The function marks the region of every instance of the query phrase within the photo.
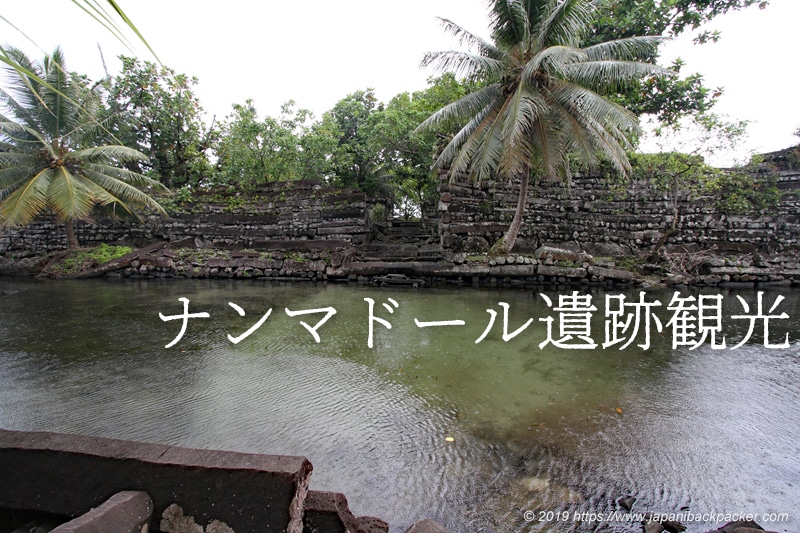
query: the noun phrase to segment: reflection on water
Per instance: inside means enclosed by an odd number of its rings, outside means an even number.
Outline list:
[[[546,338],[545,317],[554,316],[553,335],[559,335],[558,315],[536,292],[504,290],[398,290],[332,285],[184,281],[40,283],[0,280],[0,428],[56,431],[250,452],[303,455],[313,462],[312,488],[345,492],[355,514],[382,516],[397,533],[424,516],[436,518],[456,532],[504,531],[640,531],[639,523],[600,524],[592,520],[572,520],[576,513],[609,513],[624,494],[637,497],[634,511],[790,513],[790,522],[762,524],[775,531],[800,530],[800,425],[799,298],[792,292],[766,292],[763,313],[781,293],[787,296],[774,313],[787,312],[789,320],[770,320],[770,341],[777,343],[790,331],[791,347],[778,350],[763,348],[763,320],[755,320],[751,342],[735,350],[671,348],[671,328],[653,332],[648,350],[635,347],[586,350],[539,346]],[[190,299],[190,313],[207,312],[210,318],[189,318],[185,336],[171,349],[164,348],[179,333],[181,320],[162,322],[157,315],[182,315],[181,296]],[[319,344],[299,322],[314,326],[325,313],[289,317],[286,312],[331,307],[338,312],[319,329]],[[591,323],[592,340],[604,343],[604,293],[591,293],[598,308]],[[748,332],[750,320],[727,320],[723,328],[729,348]],[[524,511],[568,513],[569,522],[524,522]],[[663,302],[656,312],[666,326],[673,291],[651,291],[645,297]],[[724,293],[724,318],[745,312],[733,293]],[[508,303],[507,332],[512,333],[533,318],[528,328],[506,341],[502,340],[504,310],[499,301]],[[367,347],[370,324],[366,297],[375,300],[374,348]],[[255,325],[271,309],[265,323],[236,345],[229,341]],[[422,323],[461,320],[465,325],[416,326],[414,319]],[[706,531],[722,524],[688,523],[689,531]],[[756,312],[755,294],[743,293],[752,314]],[[475,344],[492,321],[490,309],[498,315],[485,339]],[[560,293],[547,292],[554,303]],[[638,301],[638,291],[625,294]]]

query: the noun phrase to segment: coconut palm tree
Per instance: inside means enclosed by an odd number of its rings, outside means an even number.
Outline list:
[[[74,220],[89,220],[96,206],[108,206],[112,212],[122,211],[134,215],[133,206],[147,207],[166,215],[161,206],[138,187],[166,190],[157,181],[119,166],[123,163],[147,158],[144,154],[123,146],[87,146],[85,141],[96,135],[99,125],[95,119],[99,102],[95,94],[87,88],[84,80],[67,72],[63,54],[58,48],[40,63],[32,61],[19,50],[10,48],[7,53],[24,71],[9,67],[4,70],[11,81],[8,90],[0,89],[0,102],[10,114],[0,114],[0,225],[12,226],[28,224],[40,214],[55,214],[58,221],[65,223],[69,248],[78,247],[73,224]]]
[[[467,174],[477,181],[493,176],[520,181],[520,191],[514,217],[506,234],[492,249],[497,253],[508,253],[513,247],[522,224],[532,171],[546,177],[568,179],[571,155],[592,166],[603,156],[625,174],[630,169],[626,154],[631,138],[638,133],[638,121],[634,115],[605,97],[631,81],[646,75],[666,73],[663,69],[642,61],[661,41],[660,37],[632,37],[581,48],[581,39],[590,32],[595,8],[593,0],[496,0],[492,10],[492,43],[443,18],[445,29],[469,47],[470,51],[448,51],[427,53],[421,64],[481,81],[482,87],[437,111],[418,127],[424,129],[454,122],[463,126],[444,148],[435,163],[439,169],[448,169],[450,179],[460,174]]]

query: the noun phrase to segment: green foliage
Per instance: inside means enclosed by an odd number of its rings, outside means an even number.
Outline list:
[[[703,157],[699,155],[674,152],[665,153],[639,153],[631,154],[630,158],[632,170],[631,175],[633,181],[645,182],[652,187],[669,193],[673,197],[677,199],[680,194],[690,196],[716,189],[721,175],[720,170],[705,164]]]
[[[129,28],[157,59],[157,55],[132,21],[121,8],[115,0],[107,0],[109,7],[123,22],[124,26],[118,24],[102,7],[96,0],[73,0],[73,3],[102,25],[111,34],[130,50],[131,49],[123,33],[125,27]],[[25,64],[19,62],[15,49],[0,44],[0,63],[15,71],[18,76],[25,77],[31,77],[35,82],[46,86],[55,93],[69,99],[68,92],[62,92],[58,86],[50,85],[47,80],[39,76]],[[10,21],[4,17],[0,16],[1,20],[24,35],[26,35]]]
[[[183,186],[173,193],[159,198],[159,203],[167,213],[173,214],[191,204],[194,199],[192,192],[192,188],[188,186]]]
[[[136,166],[133,170],[144,172],[150,171],[166,186],[196,185],[209,176],[211,168],[205,153],[211,145],[216,132],[206,127],[202,120],[202,108],[193,91],[198,79],[175,73],[172,69],[121,55],[122,74],[102,81],[107,92],[105,108],[100,112],[100,119],[107,129],[99,134],[104,138],[112,137],[117,142],[138,150],[148,155],[150,160]]]
[[[245,206],[249,203],[249,200],[243,196],[239,195],[231,195],[226,197],[226,204],[222,211],[228,213],[241,212]]]
[[[220,138],[215,148],[218,161],[215,181],[230,182],[250,185],[277,181],[289,181],[301,179],[325,179],[329,171],[328,156],[336,142],[337,131],[330,118],[324,117],[322,121],[312,124],[313,115],[306,109],[295,110],[293,101],[285,103],[278,118],[268,117],[260,121],[253,100],[247,100],[244,105],[234,104],[232,114],[227,117],[221,128]]]
[[[104,243],[93,249],[77,251],[71,256],[64,257],[58,264],[53,266],[53,269],[62,274],[74,274],[97,266],[131,253],[132,249],[127,246],[112,246]]]
[[[793,146],[788,155],[788,161],[790,169],[800,170],[800,144]],[[800,127],[793,132],[794,136],[800,137]]]
[[[434,132],[416,132],[417,126],[438,108],[466,94],[469,87],[448,73],[438,78],[430,78],[428,89],[411,93],[404,92],[397,95],[387,104],[379,103],[372,89],[356,91],[342,99],[317,122],[304,130],[299,141],[304,156],[301,168],[305,177],[316,177],[332,185],[357,188],[373,196],[388,199],[399,206],[398,213],[407,217],[419,215],[421,205],[434,201],[437,191],[437,178],[430,168],[440,137]]]
[[[304,264],[310,261],[308,257],[297,252],[286,252],[283,259],[292,261],[298,264]]]
[[[676,125],[684,116],[701,114],[709,112],[723,92],[723,88],[710,89],[703,85],[704,80],[702,74],[696,73],[683,78],[679,74],[684,64],[682,60],[676,59],[668,69],[675,75],[658,77],[652,76],[633,82],[631,88],[627,91],[610,95],[610,99],[630,110],[638,116],[647,115],[653,115],[662,126]]]
[[[384,204],[378,203],[372,206],[369,212],[369,219],[371,223],[382,225],[386,223],[386,210]]]
[[[592,44],[640,35],[676,36],[687,30],[693,30],[723,14],[756,5],[762,10],[769,2],[761,0],[610,0],[602,4],[597,14],[592,34],[588,37],[587,44]],[[652,114],[663,124],[673,124],[683,116],[708,112],[722,93],[722,88],[710,89],[704,86],[703,75],[696,73],[682,79],[678,74],[683,63],[678,59],[671,68],[677,76],[659,78],[649,77],[634,83],[626,90],[616,95],[614,100],[637,114]],[[718,40],[720,36],[717,31],[705,31],[695,38],[696,43],[701,43]],[[639,58],[653,63],[658,58],[656,50]]]
[[[338,125],[330,112],[325,112],[321,119],[315,122],[305,130],[300,140],[300,147],[303,155],[300,159],[302,176],[306,179],[317,179],[324,183],[329,183],[333,181],[334,171],[338,157],[337,149],[341,133]]]
[[[338,142],[333,158],[334,183],[344,187],[354,187],[373,195],[391,197],[391,189],[387,186],[385,177],[380,168],[375,112],[383,111],[383,105],[378,102],[373,90],[369,88],[351,93],[334,105],[330,112],[331,117],[337,126],[339,134]]]
[[[757,179],[746,173],[736,171],[723,173],[717,181],[718,195],[718,200],[717,204],[720,210],[729,213],[758,215],[774,212],[783,195],[782,191],[777,186],[777,181],[774,177]]]
[[[731,170],[720,169],[707,165],[701,155],[671,152],[652,154],[631,154],[632,177],[668,194],[674,210],[672,229],[676,227],[678,208],[678,201],[681,197],[696,198],[702,196],[710,198],[720,210],[727,213],[746,214],[756,214],[774,211],[783,196],[774,178],[755,178],[747,171],[749,167]]]
[[[175,201],[180,204],[188,203],[192,202],[192,190],[189,186],[184,186],[179,189],[175,192],[174,197]]]
[[[800,170],[800,146],[796,146],[788,155],[789,164],[792,169]]]
[[[739,144],[747,136],[748,121],[729,121],[726,117],[711,113],[704,113],[694,115],[670,125],[662,125],[655,128],[652,140],[662,153],[680,153],[691,159],[691,156],[699,156],[699,159],[692,159],[692,167],[699,168],[694,162],[708,160],[720,155],[738,153]],[[676,169],[664,169],[668,174],[672,175]]]
[[[582,48],[582,39],[589,33],[596,6],[591,0],[505,0],[493,3],[493,42],[487,41],[444,19],[445,29],[471,47],[470,52],[446,51],[426,54],[423,63],[480,82],[472,92],[436,112],[419,127],[420,132],[456,121],[462,127],[443,149],[436,162],[437,167],[447,169],[451,177],[464,172],[476,180],[499,176],[508,180],[519,179],[521,192],[514,218],[506,235],[492,250],[508,253],[513,248],[523,217],[531,172],[535,170],[552,179],[568,177],[573,158],[587,165],[596,164],[600,153],[624,174],[630,170],[625,150],[630,147],[628,138],[638,132],[638,122],[631,113],[606,99],[603,95],[624,89],[630,81],[649,75],[663,74],[661,68],[636,60],[651,53],[661,39],[649,37],[632,37],[622,41],[608,41]]]
[[[599,43],[605,40],[640,35],[666,35],[670,37],[676,36],[687,30],[693,30],[721,15],[731,11],[736,11],[755,5],[762,9],[768,5],[769,1],[757,0],[611,0],[604,3],[598,14],[594,34]],[[720,35],[706,31],[695,39],[700,43],[717,40]]]
[[[440,108],[466,95],[472,86],[458,81],[452,73],[446,73],[439,77],[429,78],[426,90],[398,94],[380,111],[375,114],[373,125],[373,139],[379,154],[380,167],[385,175],[389,176],[394,188],[398,214],[405,219],[420,217],[422,206],[436,201],[438,197],[438,173],[432,169],[432,163],[443,138],[456,132],[455,124],[441,126],[438,131],[417,131],[418,126]]]
[[[88,88],[86,78],[68,73],[61,50],[57,49],[40,63],[32,61],[19,50],[8,50],[18,65],[25,65],[26,74],[21,75],[16,68],[5,69],[10,83],[8,90],[0,90],[0,102],[12,113],[8,116],[0,115],[0,225],[26,225],[42,213],[54,213],[58,220],[65,223],[69,246],[77,247],[72,221],[89,219],[96,207],[105,207],[107,214],[116,214],[117,210],[134,215],[133,206],[144,206],[165,214],[160,205],[137,187],[165,188],[145,176],[120,167],[145,158],[142,153],[124,146],[115,145],[95,146],[97,132],[102,128],[97,121],[99,97]]]

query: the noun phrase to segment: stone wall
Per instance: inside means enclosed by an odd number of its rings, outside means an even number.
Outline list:
[[[664,239],[667,250],[678,251],[714,250],[721,255],[737,255],[755,253],[797,255],[800,250],[800,170],[764,163],[755,175],[756,179],[775,178],[784,195],[772,213],[732,214],[720,209],[720,196],[678,197],[677,231],[668,235],[673,219],[673,203],[669,194],[643,183],[636,183],[624,188],[615,188],[602,177],[578,175],[572,177],[569,188],[560,183],[542,183],[532,189],[528,197],[526,218],[514,251],[527,254],[544,245],[586,252],[596,256],[618,257],[647,255]],[[518,183],[486,181],[478,186],[461,178],[450,183],[443,177],[440,186],[439,227],[444,252],[483,253],[503,235],[512,219],[519,188]]]
[[[106,242],[142,246],[159,240],[192,248],[263,251],[274,250],[311,253],[304,259],[317,260],[320,252],[345,252],[356,261],[432,261],[461,263],[469,255],[483,253],[504,234],[512,218],[519,184],[488,181],[476,186],[465,178],[451,183],[443,179],[438,210],[425,210],[422,228],[432,228],[442,246],[428,243],[428,236],[415,244],[389,238],[369,218],[377,201],[356,190],[323,187],[319,182],[303,181],[270,184],[253,191],[219,190],[193,193],[193,200],[173,210],[169,219],[148,215],[144,224],[104,221],[76,226],[79,241],[87,247]],[[623,188],[612,186],[604,177],[575,175],[568,188],[559,183],[540,183],[529,193],[526,220],[514,252],[527,256],[543,246],[585,252],[600,258],[646,256],[663,241],[668,251],[710,250],[719,255],[744,256],[749,254],[797,258],[800,254],[800,169],[783,152],[768,154],[755,179],[775,179],[784,195],[773,212],[747,215],[723,212],[719,196],[678,197],[677,231],[672,234],[673,204],[669,194],[643,183],[635,183]],[[45,219],[22,229],[0,229],[0,256],[19,258],[67,247],[64,229]],[[420,245],[427,246],[421,258]],[[376,234],[382,241],[371,243]]]
[[[379,200],[369,199],[364,193],[352,189],[328,188],[315,181],[297,181],[269,184],[252,191],[220,190],[194,192],[192,200],[172,210],[169,220],[154,215],[145,217],[145,224],[103,220],[93,224],[82,223],[75,226],[79,242],[85,246],[93,246],[103,243],[122,243],[140,246],[156,240],[179,241],[191,239],[197,247],[270,249],[279,248],[287,241],[324,240],[344,246],[360,245],[369,242],[371,229],[369,215],[371,208]],[[67,248],[64,227],[42,219],[22,229],[0,229],[0,253],[22,255],[52,251]]]

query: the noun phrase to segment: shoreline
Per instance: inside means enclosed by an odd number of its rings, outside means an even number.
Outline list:
[[[694,274],[660,263],[629,262],[625,265],[609,258],[595,258],[585,253],[544,246],[529,255],[516,254],[494,257],[483,255],[450,257],[451,261],[377,260],[365,256],[352,247],[297,250],[277,249],[267,250],[210,248],[198,247],[192,242],[171,243],[164,241],[147,245],[119,258],[76,272],[65,273],[57,266],[67,251],[36,254],[18,258],[0,258],[0,276],[24,276],[45,279],[77,279],[104,276],[111,279],[229,279],[275,281],[349,282],[382,286],[434,287],[449,286],[496,287],[533,287],[550,286],[598,288],[667,287],[690,286],[747,289],[783,287],[800,287],[800,264],[792,257],[776,257],[767,262],[759,256],[726,258],[708,254],[695,259]]]

